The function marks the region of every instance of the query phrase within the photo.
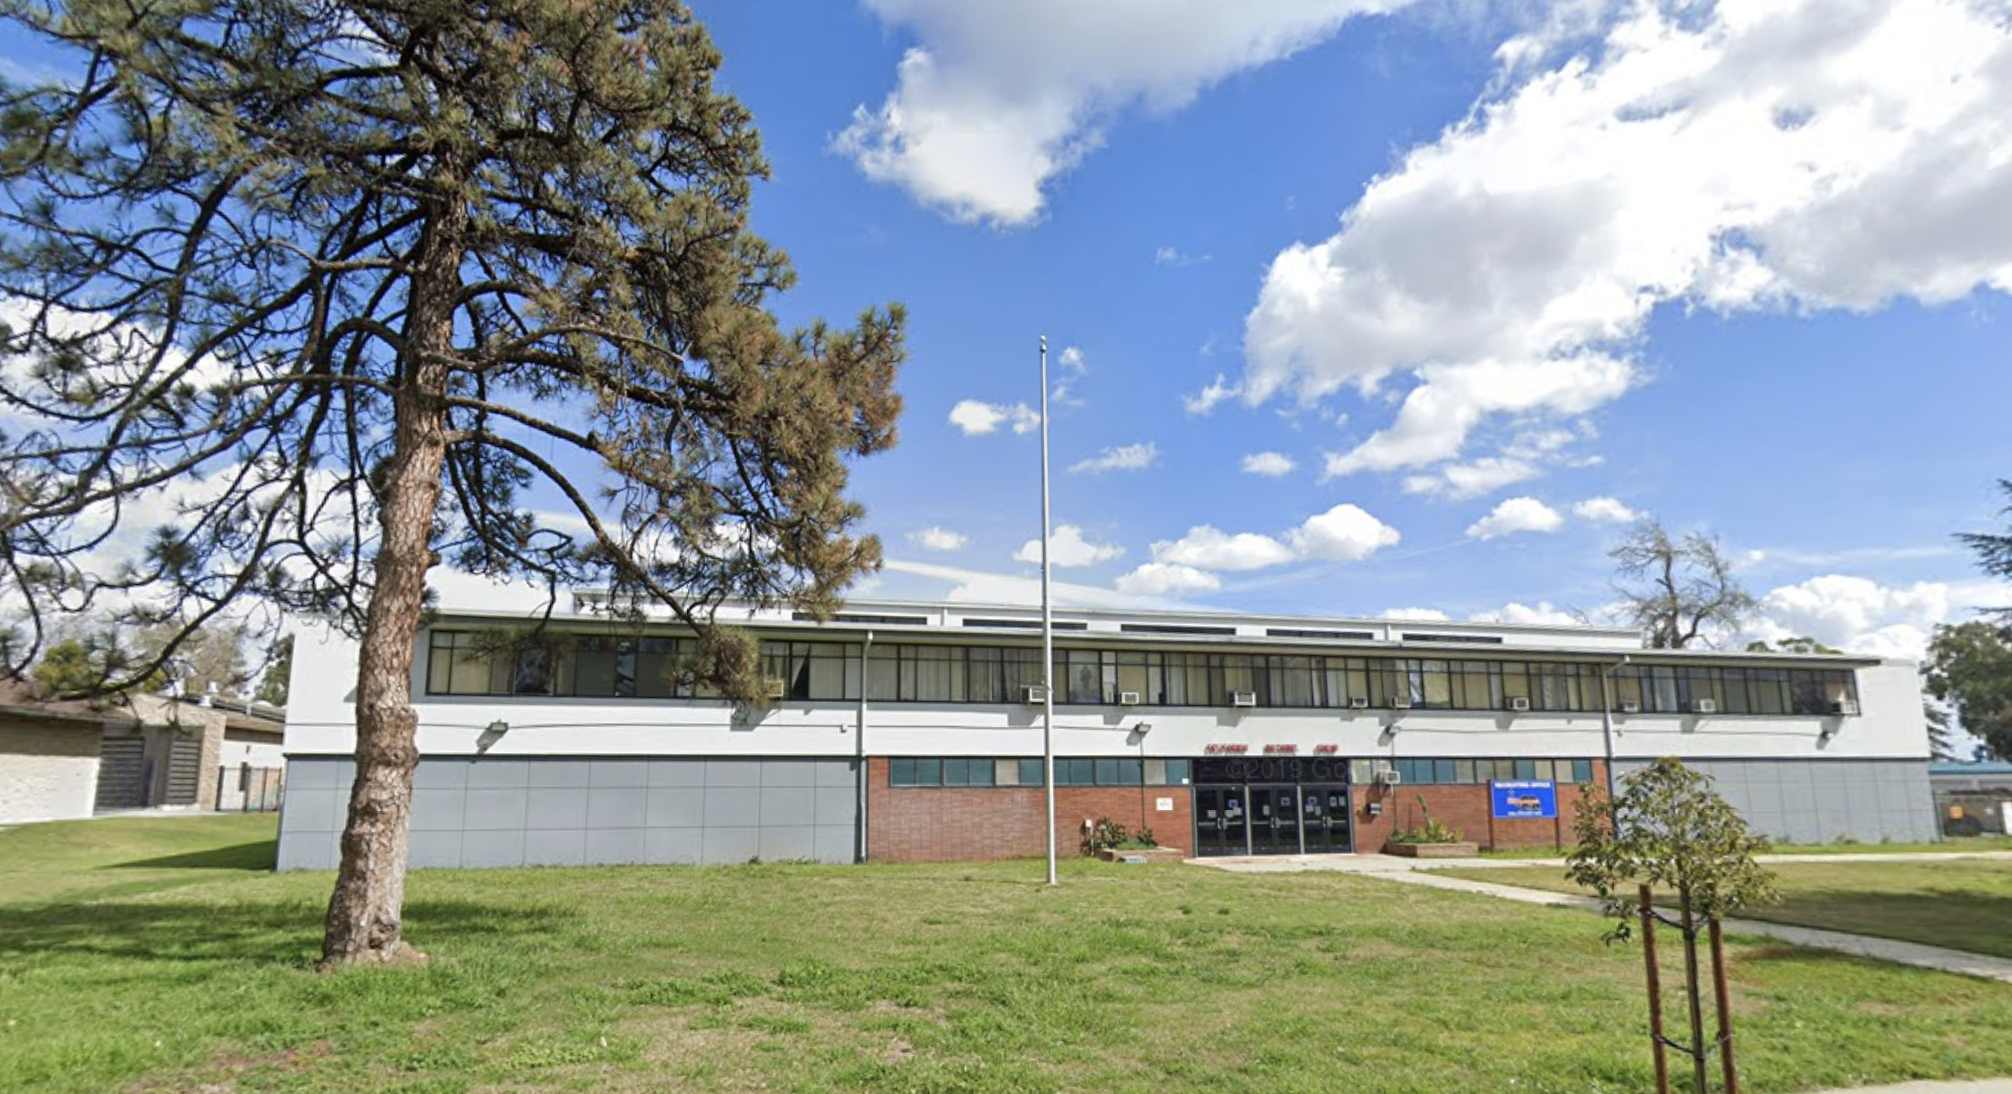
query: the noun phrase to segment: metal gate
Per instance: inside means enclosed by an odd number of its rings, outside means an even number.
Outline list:
[[[202,741],[198,738],[177,737],[171,742],[164,804],[171,806],[196,805],[202,774]]]
[[[102,739],[98,780],[94,808],[99,811],[145,808],[147,803],[145,740],[138,736],[107,736]]]

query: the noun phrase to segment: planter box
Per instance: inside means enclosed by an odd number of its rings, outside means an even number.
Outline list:
[[[1474,842],[1434,843],[1430,844],[1387,842],[1383,848],[1383,853],[1402,857],[1423,858],[1445,858],[1472,857],[1479,854],[1479,845]]]
[[[1162,846],[1153,848],[1131,849],[1106,848],[1099,851],[1098,857],[1107,862],[1116,862],[1128,857],[1142,857],[1148,862],[1180,862],[1185,856],[1182,849]]]

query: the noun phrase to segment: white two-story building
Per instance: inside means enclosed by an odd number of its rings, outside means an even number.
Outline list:
[[[1672,754],[1706,772],[1757,829],[1786,842],[1934,840],[1928,744],[1914,665],[1859,657],[1646,650],[1632,629],[1143,612],[1056,611],[1053,735],[1057,813],[1068,846],[1085,820],[1108,817],[1197,856],[1367,851],[1432,815],[1488,847],[1568,845],[1578,789]],[[767,710],[736,709],[679,681],[690,638],[671,622],[616,622],[599,593],[581,592],[533,633],[530,618],[469,603],[445,603],[420,639],[413,686],[420,722],[411,858],[415,866],[973,859],[1040,855],[1045,849],[1040,613],[1026,608],[855,602],[824,624],[783,611],[731,608],[719,617],[759,636],[773,698]],[[333,867],[353,771],[355,645],[310,629],[298,637],[286,738],[289,773],[279,852],[282,869]]]

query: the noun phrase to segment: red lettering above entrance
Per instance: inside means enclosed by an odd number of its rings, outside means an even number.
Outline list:
[[[1210,755],[1241,755],[1247,753],[1250,745],[1237,743],[1211,743],[1204,746],[1204,753]]]
[[[1293,755],[1297,754],[1298,749],[1296,744],[1266,744],[1263,751],[1267,755]]]

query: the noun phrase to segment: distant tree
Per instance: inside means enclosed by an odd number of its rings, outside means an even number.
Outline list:
[[[39,695],[47,697],[61,697],[91,693],[100,683],[105,675],[101,665],[95,664],[89,648],[81,638],[69,638],[49,645],[29,674]]]
[[[1683,649],[1718,632],[1730,632],[1755,612],[1758,603],[1738,582],[1716,539],[1695,531],[1674,538],[1658,520],[1645,519],[1633,526],[1609,553],[1621,581],[1616,586],[1628,618],[1644,630],[1651,648]]]
[[[286,706],[289,696],[291,668],[293,659],[295,636],[289,633],[281,637],[274,645],[253,697],[258,701],[276,706]]]
[[[1955,736],[1956,730],[1955,720],[1947,706],[1941,704],[1926,696],[1922,703],[1932,760],[1952,761],[1961,759],[1956,746]]]
[[[171,642],[176,644],[177,652],[166,659],[160,675],[190,699],[215,694],[236,698],[242,697],[248,689],[251,674],[243,652],[247,629],[242,624],[221,621],[187,631],[170,622],[143,629],[133,640],[141,659],[152,660],[158,650]]]
[[[1842,654],[1842,650],[1828,646],[1811,637],[1799,636],[1778,640],[1771,644],[1765,640],[1750,641],[1745,648],[1746,652],[1767,653],[1783,653],[1829,655]]]
[[[2012,534],[1976,533],[1961,533],[1956,537],[1976,554],[1979,565],[1986,573],[2001,579],[2012,581]],[[2012,518],[2012,479],[2000,479],[1997,485],[2008,499],[2008,504],[2000,514]],[[1987,609],[1991,613],[2012,621],[2012,605]]]
[[[158,671],[144,675],[134,675],[134,664],[144,663],[144,657],[124,648],[117,640],[115,630],[78,633],[59,640],[46,647],[28,673],[37,697],[48,699],[92,698],[127,692],[153,692],[165,686],[167,678]]]
[[[0,583],[28,607],[18,658],[32,657],[50,616],[120,602],[125,624],[177,628],[128,678],[145,677],[244,599],[321,617],[361,638],[355,705],[357,765],[322,949],[326,965],[408,957],[401,928],[417,724],[410,693],[428,571],[445,561],[476,574],[610,587],[623,615],[656,605],[699,635],[693,672],[731,697],[759,701],[758,657],[748,635],[713,626],[714,608],[731,596],[828,615],[848,581],[879,566],[879,542],[856,531],[864,512],[846,496],[849,460],[893,445],[905,319],[897,306],[865,313],[855,329],[783,329],[766,307],[795,278],[784,254],[747,229],[752,182],[768,172],[749,113],[711,83],[721,55],[677,0],[495,0],[491,2],[186,0],[167,4],[0,4],[15,50],[35,50],[46,80],[0,88],[0,289],[12,323],[0,336],[0,397],[10,429],[0,440]],[[145,547],[124,561],[101,556],[138,531]],[[560,508],[579,535],[533,515],[539,506]]]
[[[1930,642],[1925,678],[1930,695],[1952,707],[1959,724],[1999,758],[2012,759],[2012,629],[1983,619],[1936,627]]]

